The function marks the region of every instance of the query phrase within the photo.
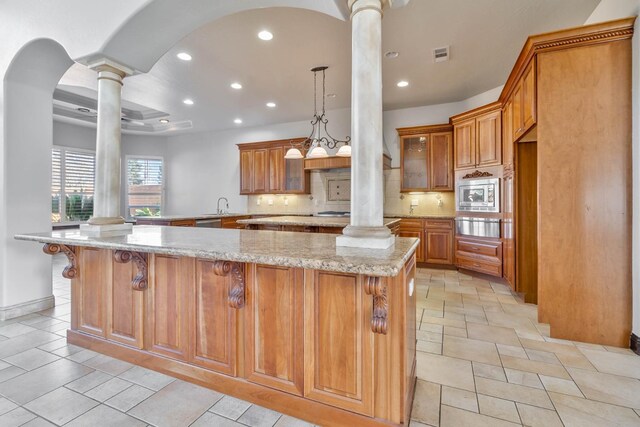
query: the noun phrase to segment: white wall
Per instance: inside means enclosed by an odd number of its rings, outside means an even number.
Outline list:
[[[230,211],[247,212],[247,196],[239,196],[239,158],[236,144],[263,141],[294,138],[308,136],[311,128],[308,120],[251,128],[241,128],[219,132],[185,134],[167,138],[167,166],[168,172],[166,213],[171,214],[183,214],[206,213],[215,211],[217,198],[225,196],[230,200]],[[388,111],[383,112],[383,130],[385,143],[392,158],[392,167],[399,167],[399,139],[395,128],[422,125],[448,123],[450,116],[497,100],[502,86],[460,102]],[[351,134],[350,123],[350,109],[327,111],[329,122],[328,130],[335,138],[342,139]],[[291,206],[290,210],[295,213],[295,207]]]
[[[633,325],[632,330],[635,335],[640,336],[640,120],[638,116],[640,112],[640,22],[636,21],[632,43],[632,50],[633,54],[632,61],[632,119],[633,123],[632,138],[632,181],[633,191],[632,222],[633,226],[632,237],[632,260],[633,276],[632,280],[633,292]],[[584,24],[589,24],[640,15],[640,0],[602,0]]]
[[[166,163],[166,153],[167,139],[165,136],[151,135],[139,135],[123,134],[121,139],[122,143],[121,200],[121,215],[126,218],[126,167],[125,160],[127,155],[149,156],[160,157],[164,158]],[[67,147],[77,148],[95,151],[96,145],[96,128],[75,125],[57,121],[53,121],[53,145]],[[172,172],[165,167],[165,177]]]

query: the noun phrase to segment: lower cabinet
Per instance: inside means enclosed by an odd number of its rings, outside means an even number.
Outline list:
[[[452,219],[442,219],[402,218],[400,224],[398,234],[399,237],[412,237],[420,239],[419,245],[416,251],[416,261],[433,264],[446,265],[454,265],[454,232]]]
[[[373,415],[373,335],[369,327],[372,307],[371,298],[365,294],[362,276],[320,271],[307,271],[305,283],[305,364],[306,368],[305,383],[305,394],[307,398],[367,415]]]
[[[498,277],[502,277],[502,260],[503,252],[501,239],[484,238],[460,236],[456,236],[456,263],[458,267],[487,274]]]
[[[401,220],[399,229],[398,233],[398,237],[405,237],[416,238],[420,240],[420,242],[416,250],[416,262],[425,262],[424,251],[424,225],[422,219],[407,219],[403,218]]]

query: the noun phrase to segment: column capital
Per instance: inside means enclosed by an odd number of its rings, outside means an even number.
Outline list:
[[[115,74],[123,78],[134,74],[134,70],[124,65],[118,63],[108,58],[99,58],[87,64],[88,67],[100,73],[105,72]]]
[[[351,18],[359,12],[366,10],[373,10],[378,12],[382,14],[383,8],[387,6],[390,0],[348,0],[348,6],[351,13]]]

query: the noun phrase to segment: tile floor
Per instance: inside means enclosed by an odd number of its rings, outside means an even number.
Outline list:
[[[628,350],[552,339],[547,325],[537,323],[536,306],[523,303],[504,286],[451,271],[418,269],[417,280],[419,330],[417,372],[418,379],[411,426],[568,426],[640,426],[640,358]],[[312,426],[306,422],[158,373],[67,344],[64,337],[70,321],[69,282],[60,276],[65,258],[54,257],[54,289],[57,305],[54,309],[0,323],[0,426],[171,426]]]

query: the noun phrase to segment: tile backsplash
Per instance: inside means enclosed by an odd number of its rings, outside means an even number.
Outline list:
[[[323,211],[350,211],[350,201],[331,201],[329,195],[329,187],[330,181],[341,181],[350,179],[350,171],[345,171],[315,171],[311,173],[311,195],[259,195],[248,196],[247,212],[251,214],[294,214],[309,215]],[[412,200],[417,201],[417,206],[414,206],[414,215],[455,215],[455,197],[453,192],[406,194],[400,193],[400,169],[395,168],[384,172],[385,184],[385,214],[408,214]],[[442,206],[438,206],[438,200],[442,200]]]

